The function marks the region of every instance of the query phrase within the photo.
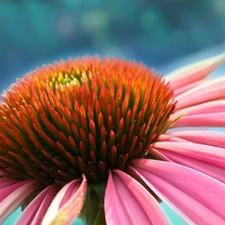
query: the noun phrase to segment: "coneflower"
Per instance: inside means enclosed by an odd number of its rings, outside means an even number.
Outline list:
[[[225,224],[225,133],[206,129],[206,127],[225,127],[225,78],[206,78],[210,73],[225,61],[224,54],[187,66],[164,77],[160,77],[143,65],[118,59],[80,58],[45,66],[24,76],[3,93],[0,105],[0,224],[15,210],[21,205],[24,211],[15,224],[24,225],[71,224],[78,216],[87,225],[171,224],[159,203],[162,201],[169,205],[189,224]],[[187,127],[201,127],[195,130]],[[174,130],[171,128],[183,128]]]

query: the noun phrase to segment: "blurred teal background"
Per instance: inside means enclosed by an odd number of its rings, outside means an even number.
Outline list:
[[[0,92],[7,88],[17,78],[43,64],[51,63],[58,59],[87,55],[113,56],[140,61],[154,68],[164,74],[182,65],[225,51],[225,0],[116,0],[112,1],[92,0],[0,0]],[[173,224],[178,225],[185,224],[169,209],[163,205]],[[11,225],[20,214],[19,209],[3,224]]]
[[[163,203],[162,206],[165,212],[166,212],[170,219],[172,223],[172,224],[177,225],[186,225],[186,223],[185,223],[169,208]],[[16,220],[19,217],[21,210],[19,209],[17,210],[5,221],[3,225],[12,225]],[[78,219],[72,224],[75,225],[82,225],[82,221]]]
[[[88,54],[114,56],[137,60],[154,67],[159,68],[163,65],[187,55],[217,46],[223,46],[219,49],[225,49],[225,0],[119,0],[108,1],[98,0],[0,0],[0,78],[1,76],[0,91],[10,85],[15,78],[44,63],[48,63],[61,58],[67,59],[69,57],[82,56]]]

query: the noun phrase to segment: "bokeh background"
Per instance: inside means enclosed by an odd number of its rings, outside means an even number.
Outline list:
[[[115,0],[111,1],[103,0],[0,0],[0,93],[19,77],[33,69],[44,64],[52,63],[56,60],[86,55],[95,55],[126,58],[142,62],[164,74],[175,68],[225,51],[225,0]],[[163,205],[163,206],[175,225],[180,225],[184,224],[176,215]],[[10,219],[6,221],[4,225],[11,225],[20,213],[19,209]]]

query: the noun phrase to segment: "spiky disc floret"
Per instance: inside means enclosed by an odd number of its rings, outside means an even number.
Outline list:
[[[61,184],[68,182],[85,174],[89,182],[95,182],[105,179],[107,175],[107,170],[116,168],[124,170],[128,162],[135,158],[145,157],[148,151],[149,144],[157,140],[160,134],[164,132],[170,122],[169,117],[174,108],[173,93],[161,77],[155,76],[153,71],[148,70],[145,66],[132,62],[116,59],[82,58],[54,64],[49,66],[45,66],[27,75],[5,92],[0,103],[0,168],[6,175],[20,179],[34,177],[48,184],[54,182]]]

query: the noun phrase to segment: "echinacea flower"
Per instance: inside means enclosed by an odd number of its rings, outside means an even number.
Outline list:
[[[160,205],[161,200],[173,209],[189,224],[216,224],[221,225],[225,224],[225,133],[208,129],[210,127],[225,127],[225,77],[217,78],[206,78],[210,73],[225,61],[225,55],[219,55],[185,67],[169,74],[164,79],[143,65],[118,59],[85,58],[70,60],[43,67],[26,75],[3,93],[0,108],[0,224],[16,209],[22,205],[23,211],[16,224],[24,225],[70,224],[79,216],[86,225],[120,225],[155,224],[160,225],[171,224]]]

